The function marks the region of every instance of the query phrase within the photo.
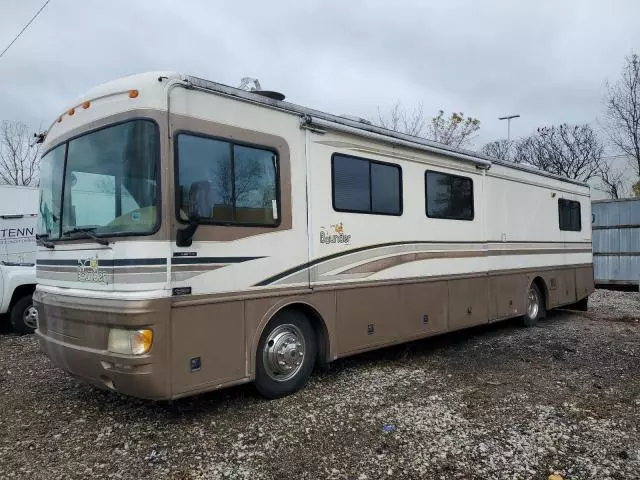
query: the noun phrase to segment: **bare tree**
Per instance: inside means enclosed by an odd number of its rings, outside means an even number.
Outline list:
[[[241,156],[236,156],[234,175],[235,189],[235,200],[236,206],[244,205],[247,206],[254,206],[259,203],[264,206],[264,194],[265,186],[263,182],[265,175],[261,162],[254,160],[249,157],[244,161],[240,161]]]
[[[640,197],[640,181],[637,181],[632,187],[633,195],[636,197]]]
[[[607,166],[602,160],[604,147],[594,131],[589,124],[579,125],[560,124],[562,125],[538,128],[535,133],[516,142],[513,161],[534,166],[542,170],[569,178],[586,182],[596,177],[600,177]]]
[[[4,184],[30,186],[38,186],[39,182],[39,166],[40,162],[39,153],[39,145],[33,145],[29,142],[34,138],[29,134],[29,130],[26,124],[18,121],[2,121],[0,124],[0,181]]]
[[[531,165],[541,170],[585,182],[589,181],[594,187],[614,199],[624,197],[627,191],[625,184],[625,172],[606,159],[616,157],[603,157],[604,147],[595,131],[588,125],[574,125],[562,124],[558,126],[538,128],[534,134],[515,141],[510,141],[503,139],[490,142],[482,147],[481,152],[490,157],[500,160]]]
[[[606,82],[607,90],[607,104],[606,115],[611,141],[621,152],[632,158],[636,172],[640,177],[640,57],[636,54],[625,57],[625,62],[620,79],[612,85]]]
[[[440,110],[437,116],[433,118],[429,127],[428,138],[437,142],[455,147],[461,147],[467,144],[474,138],[475,134],[480,128],[480,122],[477,118],[467,117],[465,118],[462,112],[458,113],[454,112],[449,116],[445,118],[444,111]]]
[[[378,124],[384,128],[409,135],[420,137],[424,137],[426,121],[422,104],[418,104],[413,110],[405,110],[398,100],[389,111],[385,115],[378,107]]]
[[[481,153],[492,158],[499,160],[505,161],[509,161],[513,160],[514,142],[506,139],[501,139],[490,142],[484,145],[481,149]]]
[[[454,112],[449,116],[445,116],[444,111],[440,110],[436,116],[428,123],[424,113],[423,106],[419,104],[411,110],[404,109],[400,102],[396,103],[385,115],[379,108],[377,123],[384,128],[414,136],[426,138],[440,143],[457,147],[463,146],[469,142],[480,127],[480,120],[469,117],[465,118],[463,113]]]
[[[610,198],[615,199],[623,198],[626,192],[624,179],[625,179],[624,171],[614,169],[612,165],[603,160],[600,168],[598,174],[600,180],[600,184],[597,188],[607,194]]]

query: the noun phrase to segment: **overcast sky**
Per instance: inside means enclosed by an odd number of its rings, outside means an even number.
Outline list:
[[[27,31],[0,60],[0,119],[22,120],[45,127],[77,97],[92,86],[117,77],[149,70],[174,70],[237,86],[242,76],[258,77],[264,88],[282,91],[293,102],[334,113],[375,118],[378,106],[385,109],[399,99],[406,106],[421,102],[429,116],[441,109],[462,111],[481,120],[481,133],[475,145],[506,136],[506,124],[496,117],[517,113],[522,117],[512,122],[512,138],[530,133],[535,127],[563,122],[592,123],[603,113],[604,79],[617,79],[626,54],[640,49],[640,0],[546,0],[524,1],[490,0],[392,1],[220,1],[118,0],[114,1],[52,0]],[[45,0],[0,0],[0,50],[4,48],[38,9]]]

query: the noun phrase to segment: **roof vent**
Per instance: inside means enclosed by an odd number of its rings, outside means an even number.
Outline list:
[[[351,115],[343,114],[339,116],[341,117],[355,122],[366,124],[368,125],[372,125],[372,122],[364,118]]]

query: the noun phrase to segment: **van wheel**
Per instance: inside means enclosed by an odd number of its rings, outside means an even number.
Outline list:
[[[299,312],[286,310],[279,313],[276,317],[267,327],[261,337],[256,354],[256,377],[255,382],[257,390],[264,396],[271,399],[286,396],[302,388],[308,380],[315,365],[317,348],[315,340],[314,332],[307,318]]]
[[[33,304],[32,297],[30,294],[17,300],[11,309],[10,318],[11,323],[15,331],[22,334],[29,334],[34,332],[37,327],[38,318],[38,314]]]
[[[537,324],[539,320],[546,316],[546,312],[544,302],[544,297],[540,289],[537,284],[533,283],[528,289],[526,301],[526,311],[523,320],[524,326],[531,327]]]

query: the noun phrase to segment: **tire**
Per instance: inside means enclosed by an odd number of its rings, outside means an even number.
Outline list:
[[[306,384],[312,372],[316,361],[317,347],[314,331],[306,316],[298,312],[285,310],[279,313],[268,325],[262,334],[256,353],[256,373],[255,384],[259,393],[265,397],[271,399],[282,397],[298,391]]]
[[[532,283],[527,291],[525,303],[525,314],[523,317],[523,322],[525,326],[532,327],[536,325],[539,320],[546,317],[546,311],[545,307],[544,296],[537,284]]]
[[[14,330],[21,334],[30,334],[34,332],[37,327],[37,311],[36,311],[32,301],[32,295],[28,295],[18,299],[11,308],[10,315],[10,320]]]

